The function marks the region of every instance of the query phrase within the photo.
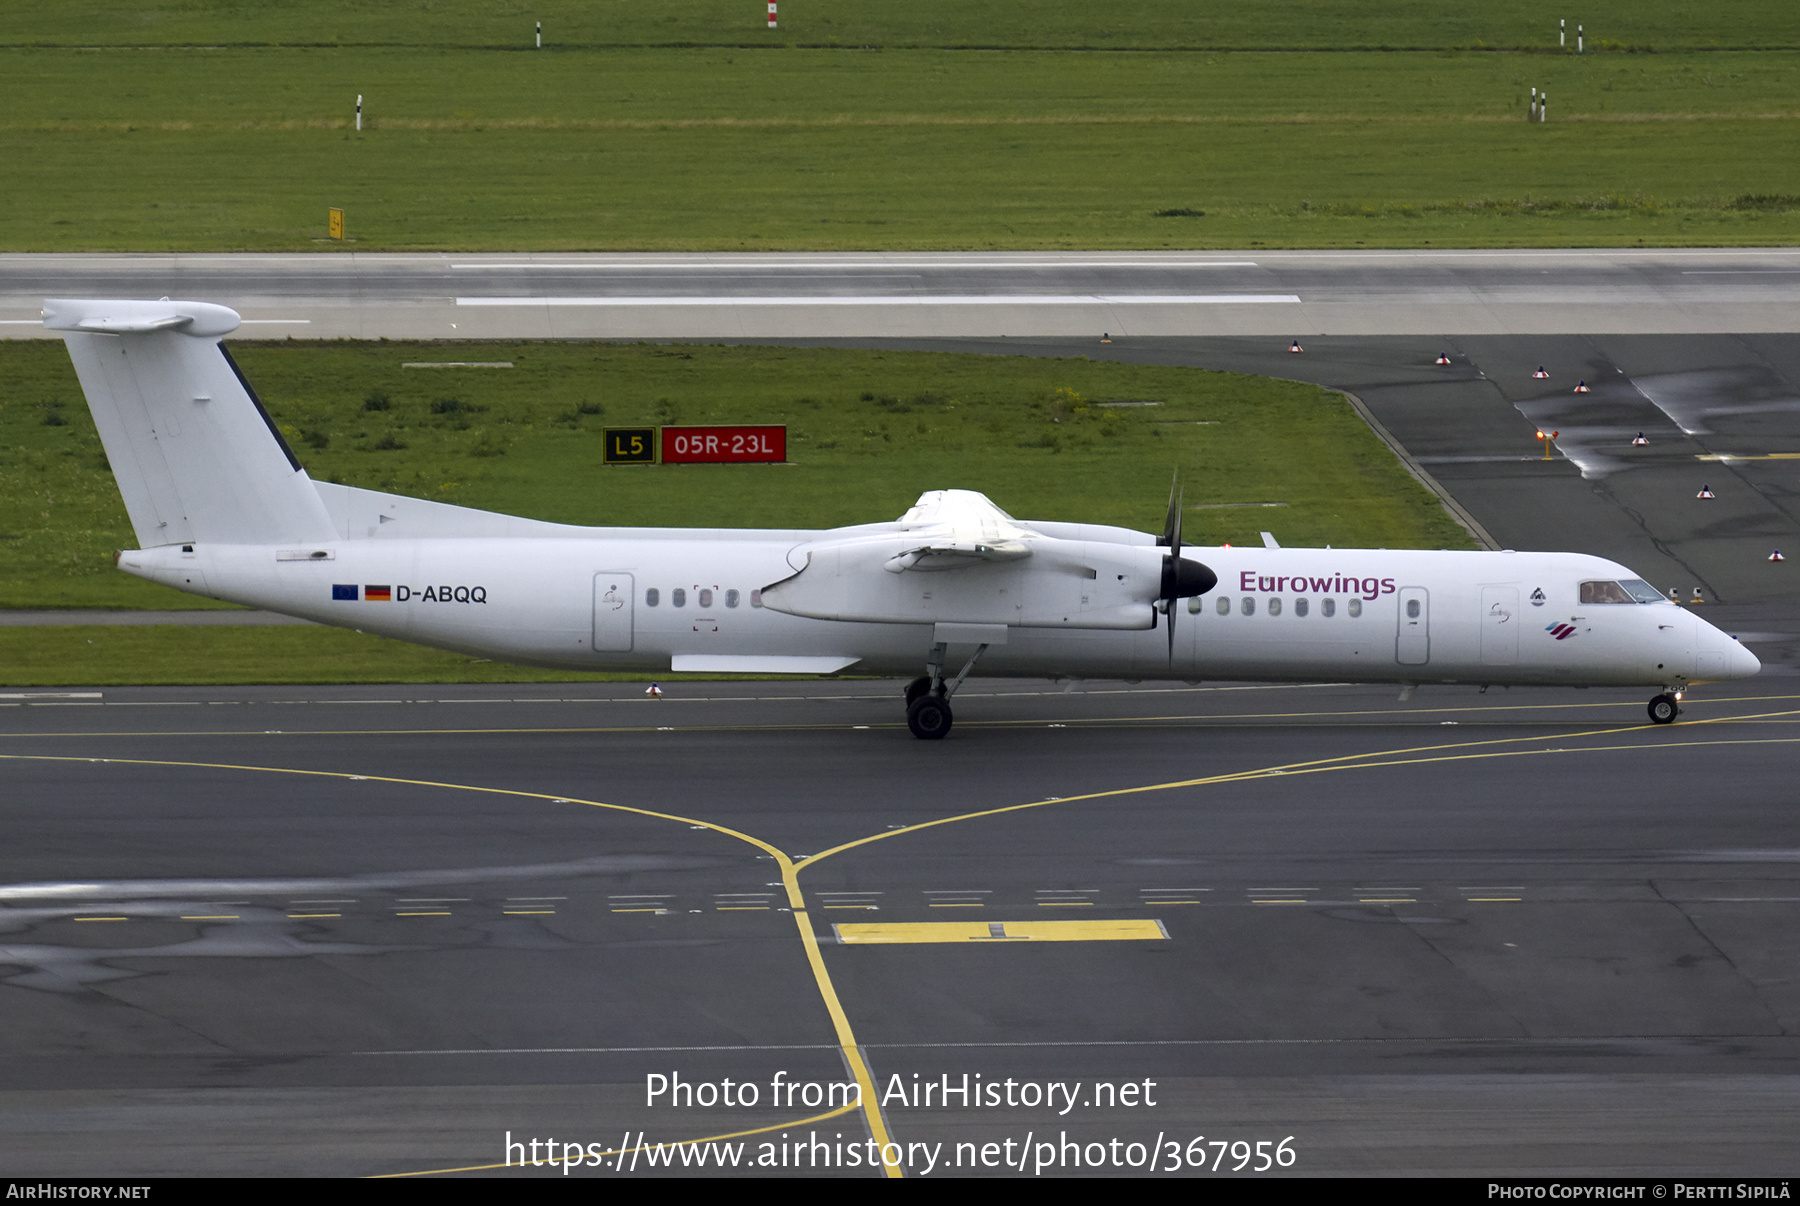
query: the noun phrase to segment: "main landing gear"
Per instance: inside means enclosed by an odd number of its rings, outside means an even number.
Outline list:
[[[1680,713],[1679,701],[1682,692],[1660,693],[1650,701],[1647,708],[1649,717],[1655,724],[1671,724]]]
[[[932,740],[940,739],[947,735],[953,725],[953,715],[948,699],[968,676],[989,645],[981,644],[953,680],[946,682],[943,675],[944,660],[948,645],[940,641],[932,647],[927,660],[927,674],[910,682],[906,688],[907,720],[909,729],[916,738]]]

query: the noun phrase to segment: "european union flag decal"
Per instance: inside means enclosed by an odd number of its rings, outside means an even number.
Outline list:
[[[337,601],[357,601],[359,597],[357,584],[334,584],[332,588],[332,600]]]

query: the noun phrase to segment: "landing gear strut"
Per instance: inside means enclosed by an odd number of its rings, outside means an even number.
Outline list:
[[[947,643],[939,642],[932,647],[927,659],[928,674],[912,681],[906,690],[908,728],[916,738],[932,740],[940,739],[947,735],[953,725],[953,714],[948,700],[967,677],[989,645],[981,644],[953,680],[946,683],[943,673]]]
[[[1648,715],[1653,722],[1659,724],[1668,724],[1673,722],[1680,713],[1679,694],[1663,693],[1654,697],[1648,704]]]

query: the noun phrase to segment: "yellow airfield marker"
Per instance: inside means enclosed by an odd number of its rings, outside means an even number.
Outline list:
[[[1129,920],[1039,920],[996,922],[937,922],[841,923],[832,927],[841,945],[920,943],[1160,940],[1170,937],[1161,921],[1152,919]]]

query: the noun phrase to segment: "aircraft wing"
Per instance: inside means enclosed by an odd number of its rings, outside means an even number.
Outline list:
[[[882,567],[892,573],[957,569],[986,563],[1021,560],[1033,554],[1027,541],[1038,534],[1023,527],[979,492],[962,490],[927,491],[897,522],[903,545]]]

